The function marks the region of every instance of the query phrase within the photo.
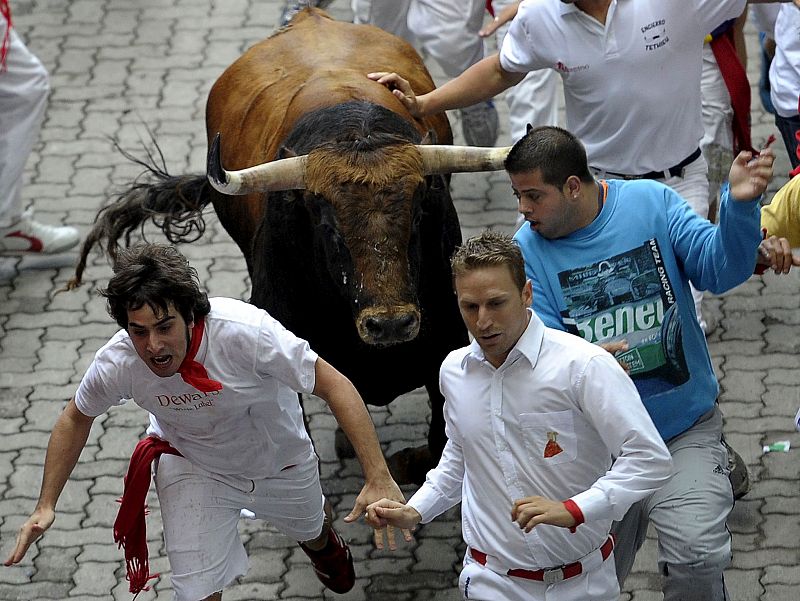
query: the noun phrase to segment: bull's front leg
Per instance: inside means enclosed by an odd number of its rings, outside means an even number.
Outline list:
[[[431,418],[428,436],[428,444],[416,447],[409,447],[396,452],[387,459],[387,464],[394,479],[400,484],[423,484],[428,471],[437,465],[443,451],[446,440],[443,412],[444,397],[439,393],[438,382],[435,378],[431,384],[430,380],[425,386],[429,396],[431,409]]]

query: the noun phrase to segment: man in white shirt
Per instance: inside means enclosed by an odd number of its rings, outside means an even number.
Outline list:
[[[51,526],[55,518],[55,506],[87,440],[94,418],[129,398],[150,413],[149,436],[139,443],[131,460],[120,511],[114,526],[115,541],[124,547],[131,593],[146,589],[149,578],[143,504],[150,484],[150,463],[156,461],[155,478],[176,601],[221,601],[223,589],[247,571],[248,560],[236,528],[241,510],[268,521],[286,535],[298,541],[324,585],[339,594],[353,587],[355,577],[350,549],[332,527],[331,510],[321,490],[317,457],[305,428],[296,392],[313,393],[327,402],[358,456],[367,480],[346,523],[362,516],[368,503],[387,495],[400,501],[405,499],[389,474],[369,414],[352,383],[262,309],[228,297],[208,299],[186,259],[171,246],[150,244],[136,246],[118,256],[105,296],[110,314],[123,329],[97,352],[76,393],[59,418],[50,437],[37,509],[22,526],[6,566],[20,562],[31,544]]]
[[[630,379],[609,353],[576,337],[546,327],[530,309],[532,284],[526,279],[521,251],[509,237],[489,231],[467,241],[452,257],[454,284],[462,316],[475,341],[469,346],[452,352],[444,361],[440,373],[448,440],[440,462],[407,505],[384,499],[367,507],[367,521],[376,528],[390,525],[408,529],[426,523],[461,501],[462,528],[468,549],[459,581],[465,599],[500,600],[612,601],[620,595],[612,557],[611,521],[622,517],[630,505],[662,486],[671,474],[671,460]]]

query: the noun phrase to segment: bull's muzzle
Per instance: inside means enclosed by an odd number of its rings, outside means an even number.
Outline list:
[[[385,346],[406,342],[414,339],[419,332],[420,324],[420,314],[418,308],[409,304],[387,308],[369,308],[362,310],[355,321],[360,338],[367,344]]]

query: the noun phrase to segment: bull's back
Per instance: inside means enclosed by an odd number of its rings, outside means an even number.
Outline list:
[[[299,12],[290,25],[252,47],[220,76],[210,92],[205,115],[209,144],[218,131],[222,135],[221,158],[225,168],[236,170],[273,160],[298,119],[314,110],[352,100],[363,100],[382,105],[413,123],[422,135],[433,132],[437,144],[452,144],[452,134],[446,116],[442,113],[421,120],[413,118],[386,87],[366,78],[368,72],[388,70],[396,71],[410,81],[415,91],[423,93],[435,88],[433,81],[415,50],[403,40],[375,27],[336,21],[317,8]],[[224,227],[248,257],[256,227],[262,220],[265,208],[262,195],[254,194],[235,201],[212,192],[213,204]]]
[[[366,78],[368,72],[389,70],[397,72],[410,81],[415,92],[424,93],[434,88],[433,81],[415,49],[403,40],[375,27],[335,21],[318,9],[303,11],[286,27],[251,48],[220,76],[211,91],[207,109],[207,132],[209,141],[220,131],[223,139],[238,141],[235,145],[222,146],[222,160],[226,168],[239,169],[273,159],[281,143],[299,118],[313,110],[352,100],[363,100],[382,105],[414,122],[422,135],[433,129],[439,143],[452,143],[452,135],[444,114],[421,120],[414,119],[386,87]]]

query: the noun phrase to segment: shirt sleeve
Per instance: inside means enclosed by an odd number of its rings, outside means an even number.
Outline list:
[[[439,387],[445,398],[444,412],[445,424],[445,432],[447,439],[440,461],[436,467],[428,472],[425,483],[407,503],[421,514],[421,523],[427,523],[461,502],[464,473],[464,463],[463,452],[457,431],[456,415],[452,408],[452,403],[447,402],[448,394],[443,383],[443,375],[446,367],[452,359],[452,355],[446,358],[440,371],[439,378]]]
[[[688,203],[670,188],[664,187],[670,241],[675,253],[680,259],[686,274],[697,289],[710,291],[716,294],[724,292],[742,283],[752,275],[756,260],[756,251],[761,240],[759,198],[747,201],[736,201],[730,198],[729,188],[726,184],[721,194],[719,225],[715,226],[695,213]]]
[[[533,14],[536,9],[529,3],[523,2],[519,7],[517,14],[510,25],[507,33],[504,37],[499,53],[499,59],[501,66],[505,71],[523,73],[546,68],[550,66],[536,53],[535,31],[532,31],[532,24],[540,21],[540,17]]]
[[[106,351],[105,347],[96,353],[95,357],[83,377],[75,395],[76,406],[81,413],[89,417],[97,417],[113,406],[124,404],[126,400],[132,397],[130,382],[130,371],[126,369],[116,361],[112,353]]]
[[[800,176],[796,176],[780,189],[775,195],[770,203],[761,209],[761,226],[767,229],[767,234],[787,238],[792,247],[800,247]]]
[[[702,26],[702,31],[703,35],[710,33],[726,21],[739,17],[745,9],[746,4],[746,0],[691,0],[696,4],[696,9],[697,19],[690,19],[689,23],[696,23]]]
[[[451,439],[448,439],[437,467],[427,473],[425,484],[408,500],[408,505],[417,510],[421,516],[421,523],[427,523],[461,502],[464,467],[463,455],[461,447]]]
[[[271,316],[265,312],[260,325],[256,350],[255,370],[258,375],[274,377],[297,392],[312,393],[315,385],[315,364],[318,356],[310,347],[307,341],[296,336]]]
[[[587,490],[576,495],[571,499],[580,509],[586,522],[602,519],[620,520],[632,504],[658,489],[671,477],[672,463],[670,454],[646,410],[632,381],[609,353],[592,356],[588,362],[583,375],[575,385],[581,409],[599,434],[612,456],[616,457],[610,469]]]

